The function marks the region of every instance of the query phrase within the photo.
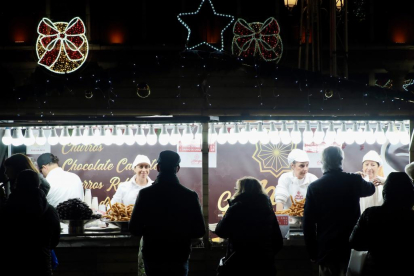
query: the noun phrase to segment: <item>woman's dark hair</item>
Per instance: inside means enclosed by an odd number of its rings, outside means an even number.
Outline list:
[[[13,155],[6,159],[4,165],[8,167],[12,167],[16,174],[16,175],[23,171],[24,170],[31,170],[37,173],[38,173],[38,170],[34,165],[33,163],[26,155],[18,153]]]
[[[16,182],[16,189],[34,189],[39,188],[40,182],[40,181],[38,173],[30,169],[28,169],[20,172],[17,177]]]
[[[414,204],[414,188],[413,184],[411,180],[405,172],[391,172],[387,178],[384,185],[383,192],[384,204],[390,205],[398,207],[408,208],[412,208]]]
[[[264,189],[259,180],[253,177],[246,176],[237,180],[236,184],[237,190],[235,194],[234,193],[234,198],[238,196],[243,193],[252,194],[266,194],[265,190]]]

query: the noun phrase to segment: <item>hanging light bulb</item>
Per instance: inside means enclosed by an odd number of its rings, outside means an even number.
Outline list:
[[[209,126],[208,137],[208,141],[209,145],[212,144],[214,144],[217,140],[217,135],[214,124],[210,123]]]
[[[73,145],[77,145],[81,144],[82,140],[82,137],[81,132],[79,128],[80,127],[76,127],[72,132],[72,137],[71,135],[70,143]]]
[[[298,144],[302,141],[301,134],[301,133],[298,126],[298,122],[294,122],[294,126],[291,132],[292,143],[297,144]]]
[[[248,142],[250,134],[250,123],[246,123],[243,129],[240,130],[240,133],[238,137],[238,142],[241,144],[246,144]]]
[[[399,132],[400,140],[401,144],[406,145],[408,145],[410,142],[410,137],[408,132],[405,126],[404,121],[402,121],[401,124]]]
[[[286,121],[282,122],[282,128],[280,132],[280,138],[282,143],[285,144],[290,144],[292,140],[290,134],[289,135],[289,130],[287,128]]]
[[[386,141],[386,137],[383,129],[380,122],[377,122],[377,126],[374,134],[376,141],[379,144],[384,144]]]
[[[312,130],[310,126],[310,122],[306,122],[305,130],[304,130],[303,134],[303,138],[304,144],[308,144],[308,145],[313,143],[313,139],[314,135]]]
[[[352,128],[347,129],[345,137],[345,143],[349,145],[354,143],[355,141],[355,135],[358,129],[357,128],[356,122],[354,122]]]
[[[107,128],[105,130],[105,134],[102,139],[103,143],[108,146],[113,144],[113,140],[112,133],[110,127],[111,126],[107,126]]]
[[[121,129],[117,126],[114,126],[112,134],[112,138],[113,138],[112,142],[117,145],[120,146],[124,144],[125,143],[125,139]]]
[[[29,146],[33,145],[35,142],[35,137],[34,137],[32,129],[29,127],[27,128],[26,129],[25,134],[23,140],[24,145]]]
[[[93,137],[93,144],[98,145],[103,144],[103,142],[105,135],[105,127],[103,126],[97,126],[95,129]]]
[[[399,143],[399,140],[400,142],[399,136],[397,132],[396,126],[395,126],[394,122],[389,122],[387,131],[386,132],[386,137],[389,141],[390,143],[394,145]]]
[[[134,144],[135,142],[135,140],[132,128],[130,128],[132,127],[127,125],[125,131],[124,136],[123,134],[125,144],[126,144],[130,146]]]
[[[94,140],[94,134],[93,127],[91,126],[87,127],[85,126],[83,133],[83,135],[82,144],[87,145],[93,144]]]
[[[57,134],[56,128],[54,127],[52,127],[50,136],[49,136],[47,140],[48,142],[48,144],[52,145],[56,145],[58,144],[60,139]]]
[[[258,132],[256,128],[252,127],[254,128],[251,128],[249,133],[248,140],[250,144],[254,144],[258,143],[260,137]]]
[[[35,140],[37,145],[38,144],[40,146],[44,146],[42,145],[46,144],[46,140],[45,133],[42,126],[41,128],[40,126],[39,130],[39,134],[38,132],[37,136]]]
[[[374,144],[376,140],[373,132],[370,126],[368,121],[367,120],[365,124],[366,126],[364,133],[365,140],[367,144]]]
[[[159,143],[164,146],[168,144],[170,139],[170,135],[167,130],[165,125],[163,124],[161,127],[161,132],[159,136]]]
[[[170,144],[173,145],[177,145],[181,140],[181,134],[178,128],[177,124],[175,124],[170,137]]]
[[[359,145],[361,145],[365,143],[365,137],[364,132],[361,127],[361,124],[355,134],[355,143]]]
[[[273,122],[270,125],[269,138],[270,136],[270,142],[275,145],[280,143],[280,139],[278,130]]]
[[[223,144],[227,143],[228,137],[229,139],[229,134],[226,126],[224,122],[222,126],[223,127],[221,127],[217,136],[217,143],[222,144]]]
[[[324,133],[321,122],[317,122],[317,128],[314,134],[314,140],[315,144],[321,144],[324,140],[325,133]]]
[[[197,129],[197,133],[196,131],[194,139],[196,144],[201,145],[202,143],[202,124],[198,124]]]
[[[270,141],[270,136],[267,129],[263,127],[263,123],[261,122],[259,122],[257,132],[259,139],[260,143],[266,145],[264,144],[268,144]]]
[[[345,141],[346,135],[347,135],[346,131],[346,126],[344,122],[342,122],[341,125],[341,127],[337,129],[336,138],[335,136],[335,141],[337,144],[342,146],[342,145]]]
[[[326,134],[324,138],[324,141],[326,145],[332,145],[335,141],[336,137],[336,133],[334,127],[333,122],[330,122],[329,124],[329,128],[327,129]]]
[[[146,137],[147,141],[147,144],[152,146],[156,144],[157,142],[157,136],[155,132],[154,127],[153,125],[150,125],[149,131]]]
[[[9,128],[5,129],[5,130],[4,134],[2,138],[2,143],[5,145],[11,145],[12,141],[11,130],[12,129]]]
[[[146,144],[147,142],[144,132],[140,125],[139,125],[137,129],[137,131],[135,135],[135,141],[136,141],[138,145],[142,146]]]
[[[183,132],[182,138],[181,140],[183,145],[190,145],[192,143],[193,139],[193,133],[190,124],[187,124]]]
[[[24,140],[23,141],[23,136],[22,131],[20,127],[19,127],[15,129],[12,137],[12,145],[14,146],[18,146],[22,145]]]
[[[232,145],[236,144],[237,143],[239,134],[240,134],[239,125],[236,123],[234,127],[235,128],[231,128],[229,133],[228,140],[227,142]]]
[[[59,138],[59,143],[62,145],[66,145],[70,143],[71,142],[71,138],[69,134],[68,127],[66,126],[64,127],[63,128],[61,134]]]

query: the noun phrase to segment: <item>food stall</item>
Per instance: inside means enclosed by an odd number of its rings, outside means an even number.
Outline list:
[[[210,121],[204,118],[190,122],[159,121],[133,122],[124,122],[105,124],[99,122],[87,123],[72,122],[64,124],[39,123],[34,125],[3,124],[2,143],[8,147],[8,155],[24,151],[34,162],[41,153],[50,152],[59,158],[59,165],[66,171],[73,172],[81,178],[85,190],[90,190],[92,199],[96,197],[100,211],[104,207],[109,208],[109,203],[119,184],[133,177],[132,162],[137,154],[147,155],[152,162],[149,177],[154,180],[157,176],[156,161],[159,152],[166,149],[177,151],[181,157],[181,169],[178,175],[182,184],[198,193],[210,231],[203,241],[194,245],[190,267],[195,276],[203,271],[209,271],[213,274],[219,258],[225,254],[225,242],[214,234],[214,227],[223,216],[228,208],[227,200],[233,195],[236,180],[244,176],[253,176],[260,180],[275,206],[275,188],[281,174],[291,171],[286,157],[294,148],[306,150],[310,159],[309,172],[318,177],[322,176],[320,154],[325,147],[331,145],[341,146],[345,153],[344,170],[350,172],[361,171],[363,154],[375,150],[383,160],[381,175],[386,176],[393,171],[402,171],[409,162],[410,121],[356,121],[258,120]],[[74,266],[82,265],[86,275],[92,271],[112,275],[116,270],[119,275],[136,274],[137,268],[138,239],[112,223],[107,224],[97,220],[87,223],[82,232],[73,232],[63,223],[61,239],[56,252],[61,264],[56,274],[72,271]],[[290,212],[280,215],[279,221],[285,235],[285,247],[277,257],[284,262],[278,262],[279,271],[313,270],[317,269],[309,263],[304,245],[300,211],[295,213]]]

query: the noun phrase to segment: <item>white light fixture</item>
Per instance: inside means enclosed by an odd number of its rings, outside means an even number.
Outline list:
[[[11,145],[12,141],[11,133],[11,129],[10,128],[6,128],[8,129],[5,129],[4,134],[2,138],[2,143],[5,145]]]
[[[159,136],[159,143],[164,146],[168,144],[170,139],[170,135],[167,130],[165,125],[163,124],[161,127],[161,132]]]
[[[368,120],[366,123],[366,127],[364,133],[366,143],[372,145],[370,144],[374,144],[376,140],[373,132],[370,126]]]
[[[173,145],[177,145],[181,139],[181,134],[178,128],[177,124],[175,124],[172,131],[170,138],[170,144]]]
[[[335,142],[336,134],[334,127],[333,122],[329,122],[329,126],[327,130],[326,129],[326,134],[324,138],[324,141],[326,145],[331,145]]]
[[[294,126],[291,132],[292,143],[297,144],[298,144],[302,141],[301,134],[300,129],[299,131],[298,123],[296,122],[294,122]]]
[[[108,146],[113,144],[113,138],[111,130],[109,126],[108,126],[105,131],[105,135],[103,137],[103,143]]]
[[[29,127],[27,128],[26,129],[25,134],[23,140],[24,145],[29,146],[33,145],[35,142],[35,137],[34,137],[32,129]]]
[[[377,122],[377,126],[374,135],[377,143],[382,145],[383,144],[386,142],[386,137],[383,129],[380,122]]]
[[[22,131],[20,127],[19,127],[15,129],[12,136],[12,145],[14,146],[18,146],[22,145],[24,140],[23,141],[23,136]]]
[[[208,142],[209,146],[210,144],[214,144],[217,140],[217,135],[214,124],[210,123],[209,125],[208,136]]]
[[[250,144],[254,144],[258,143],[259,139],[259,134],[256,128],[252,127],[254,128],[251,128],[249,133],[248,140]]]
[[[345,143],[349,145],[354,143],[355,141],[355,135],[358,129],[357,128],[356,122],[354,122],[352,128],[347,129],[345,137]]]
[[[93,127],[91,126],[86,127],[86,125],[83,132],[83,135],[82,144],[87,145],[93,144],[94,140],[94,134]]]
[[[66,126],[64,127],[63,128],[61,134],[59,138],[59,143],[62,145],[66,145],[70,143],[71,142],[71,138],[69,134],[68,127]]]
[[[227,142],[229,136],[229,132],[228,134],[227,128],[224,122],[223,124],[219,131],[217,138],[217,143],[222,144],[228,143]]]
[[[270,142],[275,145],[280,143],[280,139],[278,130],[273,122],[270,125],[270,129],[269,134],[270,138]]]
[[[324,132],[322,127],[321,122],[317,122],[317,128],[314,134],[314,140],[315,144],[321,144],[324,140],[325,133]]]
[[[250,124],[248,123],[246,123],[243,129],[240,130],[240,133],[238,137],[238,142],[241,144],[246,144],[248,142],[250,133]]]
[[[192,143],[193,139],[193,134],[190,123],[185,126],[181,140],[182,144],[185,145],[190,145]]]
[[[72,145],[78,145],[82,143],[82,137],[81,132],[79,127],[75,127],[77,128],[73,129],[72,133],[71,140],[70,140]]]
[[[337,129],[336,135],[335,137],[335,141],[337,144],[343,146],[341,145],[345,142],[345,138],[347,134],[346,131],[346,126],[344,122],[342,122],[341,125],[341,127]]]
[[[400,138],[399,136],[395,125],[394,122],[389,122],[387,131],[386,132],[386,137],[389,141],[391,144],[395,145],[399,143],[400,142]]]
[[[52,127],[50,136],[49,136],[47,140],[49,144],[53,146],[58,144],[60,139],[59,138],[57,134],[56,128],[54,127]]]
[[[304,144],[311,144],[313,143],[313,139],[314,135],[312,130],[310,126],[310,122],[306,122],[306,126],[304,131],[303,134],[303,138]]]
[[[360,125],[356,133],[355,134],[355,143],[359,145],[361,145],[365,143],[365,135],[363,130],[362,129],[361,125]]]
[[[138,145],[142,146],[146,144],[147,142],[144,132],[140,125],[137,127],[137,131],[135,135],[135,141],[136,141]]]
[[[132,128],[130,128],[132,127],[127,125],[125,130],[124,137],[123,135],[125,144],[130,145],[128,146],[132,146],[135,142],[135,139]]]
[[[105,127],[103,126],[97,126],[94,133],[93,138],[93,144],[98,145],[103,144],[104,139],[105,135]]]
[[[289,135],[289,130],[287,128],[286,122],[282,122],[282,128],[280,132],[280,138],[282,143],[285,144],[290,144],[292,140],[290,134]]]
[[[403,121],[402,120],[399,132],[400,140],[401,144],[406,145],[408,145],[410,143],[410,139],[409,134],[407,130]]]
[[[124,136],[121,129],[119,127],[115,126],[113,127],[112,136],[112,142],[117,145],[120,146],[124,144],[125,142]]]
[[[290,10],[296,5],[297,1],[298,0],[284,0],[284,3],[286,7]]]
[[[260,122],[258,126],[258,130],[259,140],[261,144],[268,144],[270,141],[270,137],[266,128],[264,128],[262,122]]]
[[[147,141],[147,144],[152,146],[156,144],[157,142],[157,136],[155,132],[154,127],[155,126],[151,125],[150,124],[149,131],[146,137]]]
[[[229,134],[228,139],[228,143],[232,145],[236,144],[238,140],[238,138],[240,134],[239,125],[236,123],[234,127],[235,128],[231,128]]]

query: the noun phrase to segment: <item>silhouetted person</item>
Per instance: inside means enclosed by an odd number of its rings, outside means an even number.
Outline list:
[[[363,271],[363,275],[409,275],[412,270],[412,262],[414,259],[414,242],[414,212],[412,209],[414,205],[414,187],[410,178],[403,172],[394,172],[389,174],[384,186],[383,193],[384,201],[383,205],[369,208],[364,211],[352,233],[350,239],[351,247],[359,251],[368,251]],[[398,237],[401,226],[407,234]]]
[[[276,275],[275,260],[275,255],[283,246],[283,238],[270,200],[259,180],[252,177],[244,177],[236,181],[236,192],[232,200],[229,201],[229,207],[223,218],[216,227],[215,232],[219,237],[228,238],[228,248],[226,257],[229,261],[231,272],[227,275],[257,275],[264,276]]]
[[[142,251],[146,275],[149,276],[160,275],[179,276],[188,274],[188,263],[191,250],[191,240],[195,238],[201,238],[205,233],[205,225],[197,193],[181,185],[176,175],[180,168],[179,164],[181,160],[176,152],[166,150],[160,153],[157,162],[157,169],[159,173],[152,186],[142,189],[139,194],[132,213],[129,228],[132,234],[140,237],[143,236],[143,247]]]
[[[342,149],[331,145],[322,151],[322,164],[323,176],[309,185],[304,210],[304,234],[306,246],[311,259],[319,264],[319,275],[345,275],[350,257],[350,250],[349,237],[360,215],[360,198],[372,195],[375,191],[375,186],[371,183],[364,180],[360,175],[342,172],[342,163],[344,156]]]
[[[32,275],[47,276],[52,275],[51,260],[51,255],[50,251],[56,247],[59,242],[60,232],[60,226],[58,214],[54,207],[48,204],[45,194],[39,188],[39,177],[37,173],[31,170],[23,170],[17,177],[15,190],[10,195],[5,206],[1,211],[1,215],[2,221],[0,229],[0,236],[2,239],[2,245],[0,251],[0,256],[2,263],[2,270],[1,275]]]
[[[406,165],[405,170],[405,171],[412,181],[414,181],[414,162],[409,163],[411,164]]]

